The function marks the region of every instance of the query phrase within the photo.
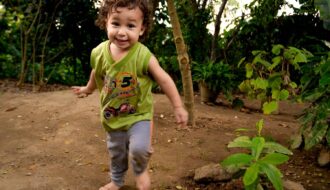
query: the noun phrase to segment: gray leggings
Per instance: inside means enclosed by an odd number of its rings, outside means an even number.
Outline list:
[[[119,187],[123,186],[125,174],[128,168],[128,161],[130,157],[133,168],[134,174],[137,176],[144,172],[147,167],[150,157],[152,153],[151,144],[151,121],[140,121],[132,125],[132,126],[129,130],[125,131],[114,131],[108,132],[107,144],[111,159],[111,163],[110,170],[111,180]]]

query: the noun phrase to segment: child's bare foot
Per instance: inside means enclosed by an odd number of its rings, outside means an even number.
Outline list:
[[[119,190],[120,188],[112,182],[110,183],[109,183],[104,186],[98,189],[101,190]]]
[[[136,184],[138,189],[141,190],[149,190],[151,186],[150,178],[147,170],[146,169],[143,173],[138,176],[136,176]]]

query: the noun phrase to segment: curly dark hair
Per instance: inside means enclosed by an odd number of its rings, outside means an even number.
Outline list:
[[[143,24],[147,31],[149,23],[149,18],[148,20],[149,14],[147,0],[103,0],[101,3],[101,7],[99,8],[99,12],[97,20],[95,22],[96,25],[102,29],[106,29],[106,25],[107,19],[112,10],[117,10],[117,8],[127,7],[129,9],[133,9],[137,7],[142,11],[143,15]]]

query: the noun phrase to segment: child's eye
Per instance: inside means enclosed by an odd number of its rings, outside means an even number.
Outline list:
[[[117,22],[112,22],[111,24],[114,26],[119,26],[119,23]]]
[[[133,24],[128,24],[128,28],[135,28],[135,25]]]

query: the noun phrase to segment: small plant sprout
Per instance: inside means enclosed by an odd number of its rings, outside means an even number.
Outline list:
[[[228,144],[228,148],[245,148],[249,150],[249,153],[239,153],[233,154],[228,157],[221,162],[221,165],[226,168],[236,169],[240,170],[243,175],[243,183],[246,190],[263,189],[261,183],[264,179],[268,179],[276,190],[283,190],[282,178],[282,174],[276,165],[282,164],[288,161],[289,157],[286,155],[291,155],[293,154],[290,150],[283,146],[278,143],[274,142],[266,141],[264,137],[260,135],[264,124],[263,118],[256,123],[257,135],[251,139],[250,137],[246,136],[240,136],[236,138]]]

